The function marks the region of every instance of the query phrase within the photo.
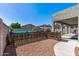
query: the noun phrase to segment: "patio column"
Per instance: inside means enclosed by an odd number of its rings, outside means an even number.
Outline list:
[[[51,31],[54,32],[54,19],[52,19],[51,24],[52,22],[52,27]]]
[[[52,32],[56,32],[54,30],[54,26],[55,24],[53,20],[52,27]]]
[[[69,33],[68,26],[67,24],[67,33]]]
[[[66,35],[68,33],[67,28],[67,24],[66,27]]]
[[[61,23],[61,30],[62,28],[61,33],[62,35],[63,33],[63,23]]]
[[[55,20],[53,26],[54,27],[53,31],[55,32],[56,31],[55,26],[55,22],[56,24]]]
[[[55,23],[54,21],[54,26],[53,24],[54,27],[54,31],[53,29],[54,33],[56,31],[55,26],[56,21]]]
[[[68,33],[71,33],[71,29],[69,25],[68,28]]]

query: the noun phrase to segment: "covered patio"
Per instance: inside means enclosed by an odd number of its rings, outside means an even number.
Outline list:
[[[70,33],[77,34],[78,32],[78,17],[74,17],[70,18],[61,20],[54,21],[54,30],[55,32],[58,31],[62,33],[60,34],[66,34]]]
[[[79,53],[79,9],[79,4],[77,4],[73,6],[58,12],[52,15],[52,32],[61,32],[62,37],[64,35],[67,35],[63,37],[65,37],[65,39],[66,39],[68,40],[67,44],[68,42],[67,48],[69,44],[69,48],[70,47],[73,47],[71,48],[70,49],[71,52],[71,49],[73,49],[73,52],[74,50],[78,52],[76,52],[74,53]],[[57,52],[59,50],[60,51],[59,49],[63,49],[65,48],[64,53],[66,50],[66,45],[64,44],[65,42],[63,44],[60,42],[59,41],[60,45],[58,44],[57,48],[58,48]],[[66,38],[68,37],[66,36],[70,36],[65,34],[71,34],[69,35],[73,34],[78,35],[77,38],[78,38],[76,41],[75,39],[73,40],[72,38]],[[61,48],[61,45],[65,46]],[[72,39],[70,40],[68,39]],[[69,49],[68,47],[67,49]],[[75,43],[77,44],[74,44]],[[73,45],[70,45],[71,44]],[[59,48],[58,47],[59,45]],[[78,54],[76,54],[76,55],[77,55]],[[63,39],[63,38],[62,38],[62,39]],[[78,50],[77,50],[77,49],[78,49]],[[61,51],[62,52],[62,50]]]
[[[77,4],[73,6],[58,12],[52,15],[52,23],[53,21],[52,26],[52,31],[54,32],[58,32],[56,31],[61,32],[62,36],[64,34],[73,33],[78,34],[79,32],[78,31],[79,27],[78,29],[79,16],[79,11],[78,13],[79,9],[79,4]]]

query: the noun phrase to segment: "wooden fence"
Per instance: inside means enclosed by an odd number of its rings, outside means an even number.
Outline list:
[[[17,35],[13,34],[9,34],[8,36],[8,40],[9,44],[13,44],[17,46],[21,44],[23,44],[37,41],[49,39],[53,39],[60,40],[61,38],[60,33],[56,32],[32,32],[34,33],[30,33],[20,34],[15,34]]]

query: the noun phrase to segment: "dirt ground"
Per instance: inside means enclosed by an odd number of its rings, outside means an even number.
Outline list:
[[[7,46],[7,48],[5,50],[4,56],[51,56],[55,56],[54,51],[54,46],[58,41],[59,43],[59,41],[52,39],[48,39],[44,40],[31,43],[26,44],[19,46],[16,48],[16,47],[11,45]],[[75,51],[76,56],[79,56],[79,47],[76,47],[74,53]],[[5,54],[5,53],[9,53],[6,55]]]
[[[79,56],[79,47],[77,47],[76,46],[75,51],[76,56]]]
[[[36,42],[31,43],[21,46],[17,47],[16,50],[16,55],[19,56],[54,56],[55,55],[54,52],[53,48],[54,46],[58,41],[53,39],[46,39],[48,40],[44,40]]]

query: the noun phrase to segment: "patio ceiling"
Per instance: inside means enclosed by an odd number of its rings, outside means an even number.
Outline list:
[[[78,23],[78,17],[72,17],[74,18],[64,19],[56,22],[66,23],[64,24],[73,25],[77,25]]]

